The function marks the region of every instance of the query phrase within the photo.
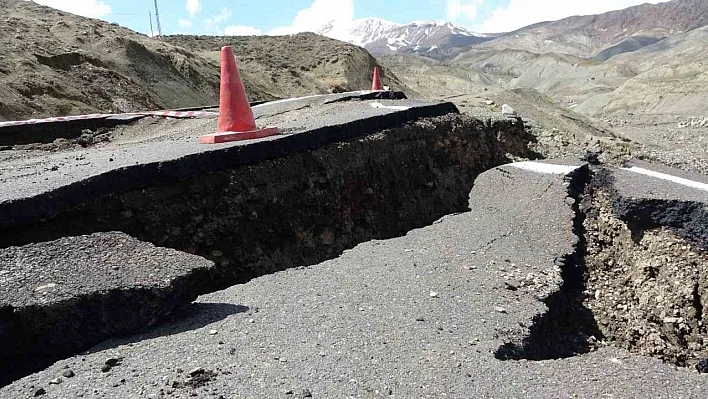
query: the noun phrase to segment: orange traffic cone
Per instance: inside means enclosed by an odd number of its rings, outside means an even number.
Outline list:
[[[260,138],[278,134],[278,128],[270,128],[258,129],[245,91],[231,46],[226,46],[221,49],[221,71],[220,102],[218,124],[218,133],[206,135],[199,137],[199,142],[203,144],[211,144]]]
[[[373,78],[372,91],[378,91],[383,90],[380,78],[379,73],[378,67],[374,67]]]

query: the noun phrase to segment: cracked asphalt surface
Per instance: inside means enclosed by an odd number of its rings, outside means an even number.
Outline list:
[[[199,285],[208,282],[209,274],[215,267],[214,263],[201,257],[170,249],[157,247],[119,232],[108,232],[76,237],[67,237],[52,241],[0,249],[0,363],[0,384],[5,384],[30,370],[35,370],[112,337],[133,333],[155,325],[176,309],[190,303],[205,291],[199,289]]]
[[[628,168],[612,169],[611,174],[613,193],[613,211],[619,218],[627,223],[632,230],[640,231],[659,226],[671,227],[678,230],[682,236],[695,243],[704,250],[708,249],[708,177],[698,174],[644,162],[633,162]]]
[[[500,361],[493,355],[502,344],[523,339],[536,316],[548,311],[543,300],[560,288],[562,260],[577,250],[578,238],[572,229],[575,216],[571,188],[578,184],[585,165],[578,164],[568,175],[540,173],[508,165],[483,173],[470,194],[470,212],[446,217],[432,225],[396,239],[363,243],[340,257],[312,267],[293,269],[252,280],[248,283],[201,297],[185,318],[142,335],[104,343],[85,354],[63,360],[45,370],[0,389],[0,397],[21,398],[37,395],[50,398],[96,397],[115,398],[172,397],[232,398],[291,397],[347,397],[604,398],[703,398],[708,387],[705,378],[693,372],[613,348],[559,360],[533,361]]]
[[[452,103],[428,102],[408,100],[353,100],[349,102],[331,102],[311,108],[309,104],[296,101],[259,106],[258,125],[280,127],[280,134],[262,139],[203,146],[197,142],[198,136],[216,131],[216,119],[171,120],[148,118],[112,131],[110,140],[86,147],[53,151],[17,149],[0,151],[0,225],[7,226],[39,219],[63,208],[75,206],[85,197],[95,197],[119,190],[126,190],[176,179],[188,178],[199,172],[210,172],[284,156],[291,153],[317,148],[325,144],[344,140],[396,126],[424,117],[439,116],[458,112]],[[317,101],[325,101],[328,97],[324,96]],[[332,101],[342,98],[335,95]]]
[[[34,243],[23,246],[0,249],[0,306],[10,306],[17,308],[36,306],[47,306],[98,292],[140,287],[165,290],[175,279],[199,269],[209,270],[215,266],[212,262],[200,257],[171,249],[156,247],[149,243],[139,241],[123,233],[109,232],[77,237],[66,237],[52,242]]]
[[[212,145],[202,145],[197,142],[199,136],[216,132],[216,119],[187,119],[175,120],[146,118],[133,125],[118,128],[120,135],[112,142],[83,149],[50,153],[42,151],[9,150],[0,152],[0,204],[39,195],[66,185],[81,182],[111,171],[147,164],[158,164],[198,155],[203,155],[250,145],[254,140]],[[297,101],[260,105],[253,111],[258,117],[257,123],[262,126],[276,126],[281,129],[281,134],[262,139],[257,142],[277,141],[291,136],[304,135],[321,128],[355,123],[391,115],[398,115],[404,119],[411,119],[409,110],[389,108],[374,108],[371,104],[404,106],[420,110],[424,116],[437,116],[456,110],[452,104],[442,109],[435,109],[440,103],[405,100],[374,100],[364,101],[352,100],[352,102],[314,103],[317,107],[311,109],[312,103]],[[389,127],[399,124],[400,120],[392,119]],[[336,95],[332,99],[342,98]]]

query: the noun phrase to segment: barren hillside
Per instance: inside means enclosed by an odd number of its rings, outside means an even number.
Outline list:
[[[644,38],[643,43],[652,43],[645,38],[662,38],[686,32],[708,24],[708,2],[704,0],[674,0],[669,2],[656,4],[646,4],[597,15],[569,17],[558,21],[539,23],[504,35],[494,40],[483,43],[479,46],[486,48],[503,49],[507,48],[531,51],[537,53],[563,53],[588,58],[595,56],[609,47],[614,46],[633,36],[640,36]]]
[[[241,61],[246,89],[252,101],[313,94],[370,88],[373,65],[377,62],[367,51],[355,46],[311,34],[282,37],[192,37],[182,36],[156,39],[104,21],[81,17],[23,0],[0,0],[0,121],[97,112],[122,112],[212,105],[218,102],[219,74],[219,48],[226,44],[234,45],[237,56]],[[383,82],[395,88],[400,88],[399,81],[384,69]]]
[[[495,86],[495,79],[478,70],[465,68],[414,54],[393,54],[380,57],[381,62],[392,70],[414,94],[426,98],[447,97],[481,91],[485,88]]]
[[[591,115],[626,113],[666,114],[702,117],[706,115],[705,105],[708,100],[708,49],[706,45],[708,38],[708,27],[704,27],[682,35],[666,39],[636,52],[624,54],[611,58],[608,62],[614,65],[625,65],[634,69],[637,75],[623,83],[614,91],[591,98],[579,107],[580,111]]]
[[[256,88],[273,97],[290,97],[298,95],[319,94],[367,89],[371,87],[372,71],[374,66],[379,65],[376,59],[363,48],[325,37],[309,33],[288,36],[257,36],[235,37],[193,36],[180,35],[164,37],[165,41],[192,51],[216,64],[219,62],[219,48],[225,45],[232,45],[244,77]],[[401,81],[382,67],[383,83],[394,88],[401,88]]]
[[[0,107],[0,116],[3,120],[101,111],[105,112],[192,106],[216,102],[218,88],[218,69],[205,59],[182,49],[106,22],[81,17],[22,0],[0,0]],[[253,97],[262,98],[266,94],[252,90]]]

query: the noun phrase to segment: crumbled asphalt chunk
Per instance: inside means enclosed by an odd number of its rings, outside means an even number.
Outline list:
[[[114,357],[106,359],[105,364],[106,365],[112,367],[114,367],[118,365],[122,362],[123,358],[117,357]]]
[[[207,370],[203,368],[199,367],[191,370],[188,377],[182,381],[178,379],[172,381],[171,387],[176,389],[185,388],[197,388],[205,385],[210,382],[214,380],[217,375],[217,373],[212,370]]]
[[[190,371],[189,374],[191,377],[195,377],[199,375],[201,375],[205,373],[205,371],[204,369],[200,367],[201,368],[196,368]]]
[[[206,259],[141,241],[121,232],[102,232],[89,235],[64,237],[57,240],[0,248],[0,276],[14,276],[10,279],[0,277],[0,309],[10,309],[0,313],[0,380],[18,370],[45,366],[86,349],[110,337],[134,333],[154,325],[180,307],[193,301],[200,293],[201,281],[210,279],[207,272],[216,266]],[[105,364],[111,367],[118,363],[119,358]]]
[[[704,374],[708,374],[708,359],[701,359],[696,365],[696,369],[699,373]]]

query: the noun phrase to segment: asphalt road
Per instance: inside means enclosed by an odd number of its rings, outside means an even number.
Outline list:
[[[64,360],[41,372],[0,389],[0,397],[21,398],[38,394],[50,398],[97,397],[113,398],[176,397],[228,398],[299,397],[572,398],[704,398],[708,384],[703,376],[613,348],[558,360],[530,361],[501,361],[494,354],[504,343],[519,342],[532,331],[535,316],[548,312],[543,300],[557,292],[563,284],[561,272],[580,241],[574,232],[574,191],[583,184],[585,166],[558,166],[528,163],[497,168],[481,175],[470,195],[471,212],[449,216],[432,225],[396,239],[364,243],[337,258],[312,267],[285,271],[201,297],[183,320],[128,339],[109,341],[83,355]],[[106,371],[106,360],[115,365]]]
[[[76,353],[107,338],[133,333],[158,323],[177,308],[190,303],[201,293],[200,286],[207,282],[215,266],[213,262],[200,257],[139,241],[123,233],[109,232],[77,237],[67,237],[54,241],[0,249],[0,359],[0,383],[5,383],[24,368],[32,369]]]
[[[613,210],[618,217],[627,223],[631,230],[639,232],[655,227],[662,226],[672,227],[678,230],[683,236],[708,251],[708,177],[664,166],[635,161],[623,168],[612,170],[611,177],[613,189]]]
[[[281,134],[262,139],[212,145],[197,144],[198,136],[216,132],[216,119],[170,120],[147,118],[129,126],[120,127],[113,135],[112,141],[86,148],[54,152],[10,150],[0,152],[0,225],[6,225],[39,217],[61,206],[71,206],[81,201],[81,195],[88,194],[95,196],[119,190],[149,185],[161,180],[187,177],[199,172],[218,170],[286,155],[293,152],[317,148],[321,145],[396,126],[421,117],[444,115],[458,110],[450,103],[425,102],[406,100],[377,100],[324,103],[328,96],[317,97],[316,107],[310,106],[314,100],[291,101],[256,107],[260,125],[275,126],[281,129]],[[341,95],[333,95],[332,100],[341,99]]]

